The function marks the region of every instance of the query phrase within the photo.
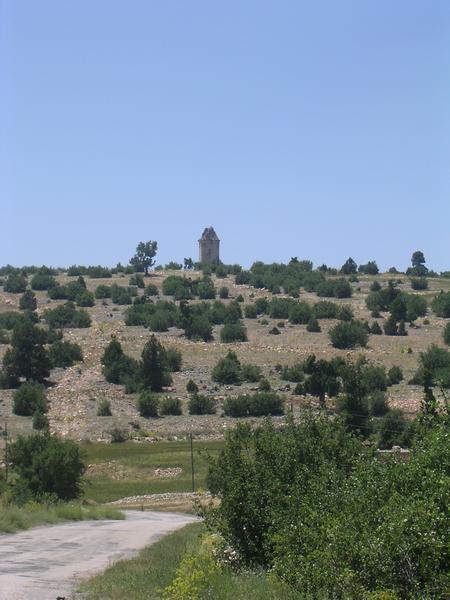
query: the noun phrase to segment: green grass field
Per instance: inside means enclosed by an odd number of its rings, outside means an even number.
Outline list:
[[[86,457],[86,461],[89,466],[85,491],[85,498],[101,503],[116,500],[127,496],[171,492],[192,492],[190,444],[188,440],[171,442],[141,443],[126,442],[119,444],[82,444]],[[193,441],[194,459],[195,491],[206,489],[207,453],[214,455],[223,447],[224,443],[215,441]],[[159,477],[154,474],[155,469],[164,469],[179,467],[183,471],[175,477]]]

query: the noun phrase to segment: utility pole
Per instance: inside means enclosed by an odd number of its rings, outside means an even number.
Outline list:
[[[8,435],[7,422],[5,419],[5,426],[4,430],[5,444],[4,458],[5,464],[5,481],[8,482],[8,461],[9,463],[8,454]]]
[[[193,437],[191,432],[189,435],[190,443],[191,463],[192,484],[192,492],[196,491],[195,490],[195,486],[194,469],[194,463],[193,444]]]

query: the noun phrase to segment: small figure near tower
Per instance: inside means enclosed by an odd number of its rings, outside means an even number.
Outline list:
[[[219,249],[220,241],[213,227],[209,227],[204,229],[203,233],[199,241],[199,261],[202,263],[208,263],[220,260],[219,255]]]

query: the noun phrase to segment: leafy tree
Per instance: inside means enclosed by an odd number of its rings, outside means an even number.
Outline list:
[[[18,389],[14,391],[13,398],[13,410],[14,414],[22,416],[31,416],[35,411],[44,412],[47,410],[47,405],[45,395],[45,390],[44,386],[33,381],[29,381],[22,384]]]
[[[62,440],[55,436],[36,433],[26,437],[20,437],[9,446],[8,454],[12,469],[19,479],[20,488],[28,493],[32,498],[39,499],[45,497],[53,497],[66,501],[79,497],[83,493],[82,477],[86,469],[79,446],[70,440]]]
[[[216,297],[216,293],[214,285],[210,278],[205,277],[204,279],[198,282],[197,287],[197,293],[199,298],[205,300],[209,299],[213,299]]]
[[[19,303],[19,309],[24,310],[35,311],[37,307],[37,302],[35,294],[30,290],[26,290],[21,297]]]
[[[355,261],[350,257],[351,258],[348,258],[346,262],[342,265],[341,270],[342,273],[348,275],[353,274],[357,272],[357,265]]]
[[[401,409],[390,409],[384,416],[379,424],[378,430],[379,436],[379,448],[384,449],[391,448],[395,445],[402,446],[409,446],[411,441],[411,432],[408,420]]]
[[[159,400],[158,396],[154,394],[147,390],[143,390],[140,395],[137,402],[137,406],[139,413],[142,417],[157,417],[159,408]]]
[[[332,345],[337,348],[346,349],[353,348],[357,346],[365,347],[367,345],[368,335],[366,330],[360,321],[352,321],[350,322],[341,322],[336,325],[330,330],[329,334]]]
[[[130,264],[134,266],[137,271],[144,271],[145,275],[148,276],[148,272],[151,267],[155,264],[154,258],[157,252],[157,241],[149,241],[147,242],[140,242],[137,247],[135,255],[130,259]]]
[[[34,290],[47,290],[54,286],[56,282],[55,278],[51,274],[38,272],[31,278],[31,288]]]
[[[185,321],[184,326],[185,334],[188,339],[198,340],[202,340],[206,342],[213,340],[212,327],[208,317],[203,315],[198,316],[189,316]]]
[[[15,326],[11,340],[11,348],[7,350],[3,358],[3,368],[6,378],[11,382],[16,384],[22,378],[39,382],[43,382],[50,374],[50,360],[47,351],[44,346],[44,332],[25,319]]]
[[[189,270],[193,269],[194,265],[192,258],[184,258],[184,268],[185,270]]]
[[[416,251],[412,253],[411,261],[413,268],[419,267],[425,264],[426,261],[424,255],[422,251]]]
[[[376,261],[368,261],[368,263],[364,265],[359,265],[358,270],[360,272],[367,275],[376,275],[379,273],[379,269],[377,264]]]
[[[315,361],[310,375],[305,383],[304,390],[308,393],[319,398],[321,408],[325,408],[325,395],[327,394],[331,397],[336,396],[340,390],[340,383],[338,379],[338,372],[335,365],[332,361],[320,360]]]
[[[160,343],[154,335],[151,335],[144,347],[141,357],[140,374],[140,379],[144,387],[154,392],[161,391],[163,387],[170,384],[171,378],[169,374],[165,349]]]

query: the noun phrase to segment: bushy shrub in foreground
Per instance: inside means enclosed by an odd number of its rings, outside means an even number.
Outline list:
[[[157,417],[158,415],[159,405],[160,401],[158,396],[154,394],[147,390],[141,392],[137,402],[137,406],[139,413],[142,417]]]
[[[80,446],[69,440],[63,440],[53,435],[36,433],[26,437],[21,437],[9,446],[8,454],[12,469],[17,477],[13,490],[22,501],[32,498],[34,499],[51,498],[67,501],[79,497],[82,493],[82,477],[86,468],[83,461]]]
[[[169,397],[162,398],[159,405],[159,411],[160,415],[181,415],[182,413],[181,403],[179,398],[173,397],[167,396]]]
[[[440,598],[446,595],[450,557],[447,541],[447,510],[450,485],[450,451],[448,434],[443,426],[423,432],[408,463],[389,457],[379,458],[358,439],[346,432],[338,420],[304,418],[300,424],[289,423],[283,431],[277,431],[268,423],[256,430],[241,425],[228,433],[225,447],[218,457],[210,459],[208,486],[222,501],[206,515],[210,526],[221,534],[236,554],[239,567],[261,567],[282,580],[300,597],[357,600],[364,598]]]

